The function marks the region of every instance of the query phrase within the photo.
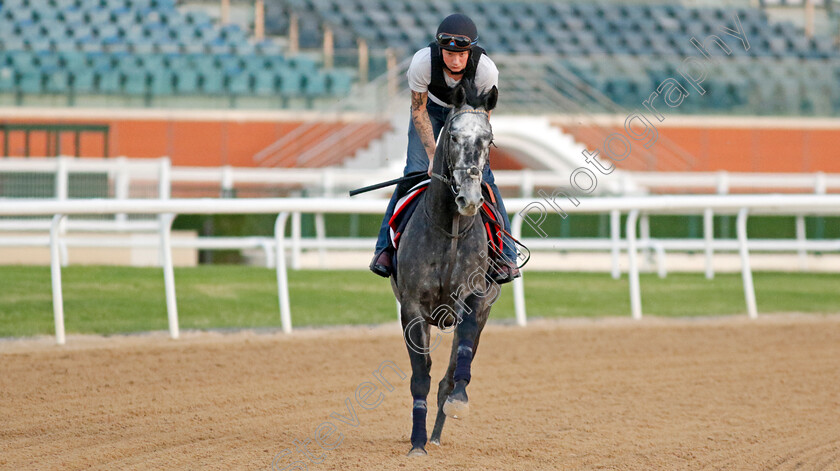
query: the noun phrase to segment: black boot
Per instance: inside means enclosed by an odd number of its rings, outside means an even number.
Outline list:
[[[521,277],[521,272],[515,265],[504,260],[499,260],[491,265],[489,272],[490,277],[495,283],[500,285],[511,282],[516,278]]]
[[[385,278],[390,277],[392,273],[391,254],[387,248],[375,253],[375,254],[369,268],[374,273]]]

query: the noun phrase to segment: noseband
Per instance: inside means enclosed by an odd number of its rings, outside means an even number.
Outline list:
[[[449,147],[447,139],[444,155],[445,165],[448,170],[447,175],[441,175],[436,173],[432,173],[432,177],[437,179],[447,185],[454,196],[457,195],[460,189],[455,180],[454,175],[454,171],[459,170],[463,170],[467,171],[469,176],[473,178],[478,178],[481,174],[481,170],[476,165],[468,166],[453,166],[449,154]],[[482,114],[489,117],[489,113],[485,110],[471,109],[456,111],[448,121],[445,130],[450,129],[452,123],[457,116],[464,114]]]

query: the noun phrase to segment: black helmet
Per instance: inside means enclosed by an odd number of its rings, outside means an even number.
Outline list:
[[[468,16],[461,14],[452,14],[445,18],[440,24],[437,30],[436,37],[436,41],[442,49],[459,52],[468,50],[477,43],[478,37],[476,25]]]

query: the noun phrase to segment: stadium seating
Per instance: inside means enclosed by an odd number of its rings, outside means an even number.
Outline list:
[[[153,105],[158,98],[176,96],[247,96],[288,98],[285,93],[300,94],[300,88],[284,83],[283,75],[298,74],[300,81],[310,84],[305,91],[310,104],[316,99],[347,95],[354,74],[343,69],[323,72],[316,61],[305,56],[290,57],[273,41],[253,42],[245,31],[234,25],[218,26],[203,12],[180,12],[172,0],[3,0],[0,5],[0,93],[16,94],[19,100],[40,94],[69,96],[71,103],[76,96],[89,95],[141,97],[147,105]]]
[[[761,8],[689,7],[677,4],[523,2],[515,0],[466,0],[458,2],[430,0],[421,4],[407,0],[281,0],[266,3],[266,29],[269,34],[288,35],[290,12],[294,12],[299,20],[300,47],[312,54],[289,56],[282,46],[271,40],[256,42],[237,25],[218,25],[201,10],[179,10],[174,0],[2,0],[0,10],[0,94],[15,96],[18,101],[36,95],[67,96],[70,103],[83,96],[133,97],[148,107],[170,97],[228,98],[251,97],[281,106],[291,103],[315,104],[320,99],[349,95],[355,74],[344,69],[324,70],[318,59],[325,25],[330,25],[337,50],[356,48],[357,39],[365,39],[372,49],[398,48],[406,55],[428,43],[440,19],[454,11],[467,13],[476,21],[481,35],[479,43],[494,57],[535,55],[550,58],[552,66],[539,61],[532,66],[534,76],[557,84],[561,67],[623,107],[637,107],[665,77],[674,77],[683,58],[700,54],[688,41],[691,36],[703,38],[729,24],[736,12],[751,44],[748,51],[733,46],[733,56],[718,59],[711,67],[706,86],[710,93],[702,99],[691,97],[677,113],[832,114],[840,110],[840,54],[831,37],[818,35],[810,39],[789,22],[771,22]],[[784,6],[795,2],[762,0],[763,5]]]
[[[457,2],[434,0],[420,4],[407,0],[286,0],[269,4],[268,29],[278,34],[287,34],[288,22],[277,21],[293,10],[305,25],[329,25],[336,37],[365,39],[372,48],[400,48],[408,54],[429,43],[440,19],[453,12],[467,13],[476,23],[480,32],[479,43],[493,56],[534,54],[554,56],[558,66],[565,66],[583,80],[621,105],[635,108],[654,90],[653,85],[676,72],[676,67],[684,57],[700,55],[688,40],[693,36],[700,39],[719,31],[720,26],[731,26],[732,16],[737,14],[750,42],[749,52],[734,47],[732,57],[719,60],[710,73],[708,98],[699,100],[694,96],[676,111],[700,113],[829,114],[839,108],[818,103],[818,93],[827,93],[830,103],[840,102],[840,88],[832,77],[839,70],[840,53],[829,36],[819,36],[809,39],[789,22],[772,23],[762,10],[753,8],[689,7],[677,4],[576,3],[466,0]],[[301,47],[320,48],[322,34],[301,35]],[[773,4],[785,4],[785,0],[776,0]]]

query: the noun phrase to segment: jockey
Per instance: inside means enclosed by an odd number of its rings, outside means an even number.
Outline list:
[[[478,37],[476,26],[470,18],[462,14],[452,14],[444,19],[438,27],[435,40],[415,54],[407,72],[408,81],[411,91],[411,119],[409,124],[407,158],[404,174],[426,170],[431,175],[437,137],[444,125],[451,107],[452,91],[463,78],[474,80],[479,92],[485,92],[498,85],[498,69],[482,48],[476,45]],[[380,276],[387,277],[391,275],[390,245],[388,240],[389,228],[388,222],[393,214],[398,197],[395,190],[386,211],[377,240],[375,254],[369,269]],[[521,276],[517,267],[515,246],[509,238],[505,238],[503,260],[495,260],[490,274],[494,281],[500,284]],[[510,222],[488,162],[483,171],[483,181],[489,184],[493,192],[503,219],[505,231],[510,232]]]

